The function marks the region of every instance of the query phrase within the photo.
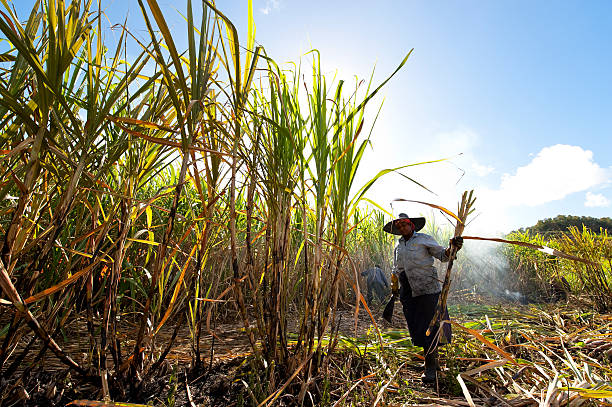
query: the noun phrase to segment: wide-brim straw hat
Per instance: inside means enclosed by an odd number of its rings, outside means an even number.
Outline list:
[[[426,221],[424,217],[410,218],[406,213],[400,213],[398,218],[393,220],[389,222],[383,227],[383,231],[396,235],[402,235],[398,230],[395,225],[395,221],[402,219],[410,219],[415,226],[415,232],[421,230],[425,225]]]

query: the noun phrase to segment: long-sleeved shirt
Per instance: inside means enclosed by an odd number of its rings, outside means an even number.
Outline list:
[[[368,269],[360,274],[365,277],[367,281],[368,286],[375,284],[383,285],[388,288],[388,283],[387,279],[382,270],[378,267],[375,267]]]
[[[412,292],[412,296],[418,296],[428,294],[435,294],[441,292],[441,285],[437,274],[437,270],[434,266],[434,257],[443,262],[450,260],[445,253],[446,249],[438,244],[431,236],[421,233],[414,233],[412,237],[407,240],[402,236],[395,247],[393,272],[397,274],[404,272],[407,278]]]

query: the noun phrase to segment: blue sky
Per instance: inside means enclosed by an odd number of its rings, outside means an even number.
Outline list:
[[[376,64],[375,82],[379,82],[391,73],[410,49],[415,49],[406,66],[393,78],[369,108],[372,113],[384,99],[384,105],[372,137],[373,146],[364,161],[360,182],[364,182],[380,169],[461,154],[446,164],[430,165],[406,172],[438,193],[432,196],[395,175],[379,181],[370,196],[388,209],[393,198],[420,199],[454,208],[461,191],[474,188],[479,199],[479,216],[472,226],[475,232],[495,234],[534,224],[538,219],[560,215],[610,216],[612,169],[612,69],[612,3],[607,1],[377,1],[318,1],[254,0],[257,40],[277,62],[296,61],[311,48],[319,48],[326,71],[349,80],[354,74],[366,79]],[[140,25],[140,10],[135,0],[104,1],[110,20],[118,23],[129,9],[129,26]],[[247,35],[247,1],[217,1],[217,6],[233,20],[243,38]],[[173,27],[180,31],[185,0],[159,1]],[[395,203],[391,211],[428,212],[425,208]],[[18,10],[34,2],[18,1]]]

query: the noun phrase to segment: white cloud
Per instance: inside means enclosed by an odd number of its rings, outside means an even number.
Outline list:
[[[612,177],[611,170],[602,168],[593,161],[593,153],[578,146],[563,145],[559,144],[543,148],[533,159],[530,163],[523,167],[519,167],[513,175],[504,174],[501,181],[500,188],[496,193],[509,206],[518,206],[522,205],[535,206],[562,199],[573,193],[583,191],[610,181]]]
[[[477,133],[469,129],[457,129],[449,132],[438,133],[434,137],[434,141],[433,145],[440,151],[446,155],[451,154],[468,153],[478,143],[479,137]]]
[[[610,206],[610,202],[606,197],[601,194],[595,194],[591,192],[587,192],[586,194],[585,201],[584,205],[587,207],[606,207]]]
[[[269,13],[274,10],[278,10],[280,7],[280,0],[266,0],[266,3],[264,8],[260,8],[260,12],[265,15],[271,14]]]
[[[496,169],[487,162],[479,162],[478,147],[481,142],[478,134],[469,129],[459,129],[449,132],[439,133],[429,137],[429,142],[411,145],[408,154],[403,150],[382,143],[388,158],[381,164],[380,157],[374,162],[368,163],[369,170],[364,169],[364,173],[373,175],[380,169],[408,163],[405,157],[400,161],[399,154],[410,155],[410,163],[446,157],[455,157],[448,161],[407,168],[401,172],[433,190],[435,196],[396,174],[385,176],[367,195],[387,209],[391,209],[389,203],[395,198],[411,199],[439,204],[451,210],[456,210],[457,202],[464,190],[474,189],[477,198],[476,211],[469,226],[469,234],[484,236],[495,236],[523,226],[528,222],[543,216],[544,204],[562,200],[572,194],[589,191],[612,183],[612,168],[604,168],[594,161],[593,152],[579,146],[565,145],[554,145],[546,147],[528,156],[529,162],[498,178],[497,187],[491,186]],[[429,209],[422,205],[394,202],[392,206],[393,213],[406,212],[411,214],[428,213]],[[603,200],[595,194],[588,194],[586,205],[604,204]],[[446,220],[439,218],[439,224],[446,224]],[[547,216],[556,216],[556,212]]]
[[[483,177],[488,175],[494,171],[494,167],[490,166],[482,165],[476,162],[472,162],[472,169],[476,175],[480,176],[478,177]]]
[[[593,153],[578,146],[562,145],[555,145],[544,148],[536,154],[531,156],[532,160],[526,165],[518,168],[511,174],[503,174],[497,189],[477,188],[476,192],[479,199],[477,211],[481,213],[477,229],[482,229],[484,233],[503,231],[508,231],[523,226],[525,213],[535,213],[536,207],[555,201],[559,201],[574,193],[588,190],[595,187],[606,185],[612,181],[612,170],[608,168],[603,168],[593,160]],[[587,193],[587,201],[585,205],[602,202],[597,194]]]
[[[445,158],[449,160],[406,168],[400,172],[430,189],[434,194],[429,192],[403,177],[396,174],[386,175],[368,192],[368,196],[388,210],[392,210],[395,215],[404,212],[414,215],[422,214],[428,216],[435,215],[437,225],[449,225],[447,219],[437,211],[421,204],[413,204],[405,202],[391,202],[396,198],[400,198],[428,202],[443,206],[452,211],[456,211],[457,202],[464,190],[476,189],[475,193],[479,198],[479,188],[474,188],[482,183],[482,178],[492,173],[495,169],[487,163],[479,162],[476,151],[483,141],[477,132],[463,126],[452,131],[436,132],[428,136],[422,136],[428,141],[423,143],[413,143],[404,149],[391,144],[386,145],[383,137],[374,145],[377,151],[383,150],[386,155],[382,158],[379,154],[376,161],[369,161],[360,171],[371,176],[384,168]],[[477,202],[477,213],[481,213],[484,208]],[[498,229],[488,221],[484,227]],[[384,134],[391,130],[376,128]],[[470,230],[475,231],[474,225],[480,221],[470,226]],[[359,186],[365,182],[357,182]]]
[[[434,145],[439,146],[441,153],[447,157],[451,157],[461,153],[461,157],[456,160],[459,166],[466,171],[466,175],[475,175],[479,177],[485,177],[494,171],[495,167],[480,163],[473,152],[474,148],[479,144],[480,135],[469,129],[459,129],[449,132],[441,133],[435,136],[435,140]]]

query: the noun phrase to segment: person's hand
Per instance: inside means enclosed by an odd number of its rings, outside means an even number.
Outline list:
[[[396,295],[399,291],[398,278],[396,274],[392,272],[391,277],[391,290],[393,295]]]
[[[450,239],[450,246],[452,247],[454,246],[458,252],[462,247],[463,243],[463,239],[461,236],[457,236]]]

